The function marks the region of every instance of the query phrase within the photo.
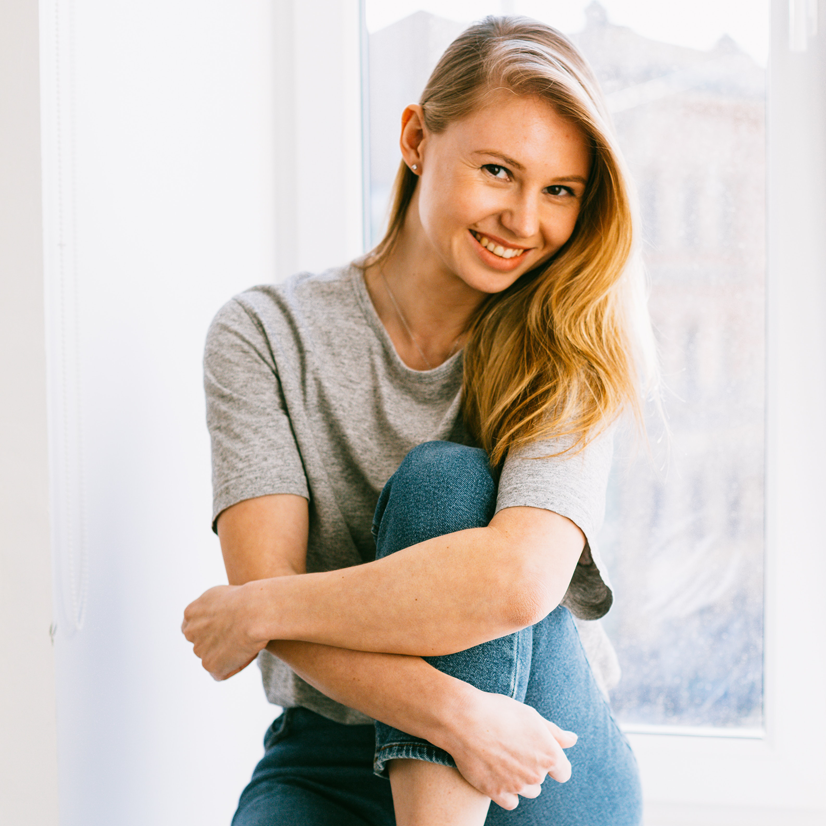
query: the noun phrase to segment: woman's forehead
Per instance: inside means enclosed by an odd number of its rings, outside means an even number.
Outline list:
[[[449,125],[442,135],[458,149],[477,154],[489,150],[497,154],[507,155],[521,165],[536,159],[558,156],[570,165],[585,169],[586,175],[590,158],[589,143],[579,125],[559,113],[550,102],[537,96],[516,94],[507,89],[497,89],[484,97],[482,103],[467,115]]]
[[[474,107],[465,115],[453,123],[471,121],[477,128],[488,127],[494,128],[499,124],[512,123],[515,117],[518,123],[541,120],[549,124],[549,128],[556,128],[562,125],[582,133],[582,129],[573,119],[560,113],[559,109],[549,100],[537,94],[520,94],[506,87],[495,87],[480,95]]]

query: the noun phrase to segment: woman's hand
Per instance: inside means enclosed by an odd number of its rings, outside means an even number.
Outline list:
[[[513,810],[518,804],[518,796],[533,798],[540,796],[542,783],[548,775],[558,782],[566,782],[571,777],[571,766],[563,750],[576,744],[577,736],[560,728],[540,715],[535,709],[503,695],[475,691],[475,696],[459,719],[454,719],[447,729],[445,742],[439,744],[453,756],[460,772],[469,783],[504,809]]]
[[[250,597],[252,592],[244,586],[218,586],[210,589],[185,609],[182,630],[185,636],[194,646],[194,652],[202,661],[203,667],[217,680],[225,680],[242,670],[254,660],[260,650],[266,646],[268,639],[255,639],[251,630],[254,611]]]

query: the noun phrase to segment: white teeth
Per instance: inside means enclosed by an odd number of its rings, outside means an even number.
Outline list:
[[[520,249],[506,248],[501,245],[496,244],[485,236],[477,233],[473,233],[481,245],[494,254],[500,257],[507,259],[520,255],[524,250]]]

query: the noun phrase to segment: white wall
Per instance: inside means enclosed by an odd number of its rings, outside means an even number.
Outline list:
[[[276,91],[273,70],[271,4],[157,3],[117,4],[87,1],[43,4],[44,126],[47,283],[50,338],[54,508],[58,606],[56,638],[61,825],[229,823],[234,798],[259,755],[261,734],[272,716],[252,669],[235,682],[217,686],[201,669],[179,631],[183,605],[223,577],[219,548],[209,529],[209,457],[200,382],[202,339],[211,315],[234,291],[275,276],[273,139]]]
[[[43,0],[41,11],[44,206],[55,593],[60,822],[63,826],[228,824],[239,794],[260,755],[263,732],[277,711],[266,703],[255,666],[223,685],[210,680],[179,631],[184,606],[207,588],[225,580],[217,539],[210,533],[210,472],[201,383],[201,354],[206,327],[221,303],[252,284],[284,278],[295,267],[337,263],[360,250],[360,190],[344,195],[360,174],[358,100],[357,4],[252,0],[246,3],[147,0],[136,5],[93,0]],[[312,26],[318,51],[294,50],[291,43]],[[43,364],[30,364],[19,349],[13,355],[45,386]],[[295,137],[312,121],[323,144]],[[319,215],[347,214],[348,220],[327,224]],[[41,464],[45,464],[43,433],[39,434]],[[296,239],[290,220],[303,226]]]
[[[0,17],[0,377],[0,526],[0,753],[0,823],[51,826],[57,823],[57,783],[54,660],[49,631],[52,619],[48,495],[47,419],[43,305],[43,267],[41,219],[41,184],[37,5],[25,0],[4,0]]]

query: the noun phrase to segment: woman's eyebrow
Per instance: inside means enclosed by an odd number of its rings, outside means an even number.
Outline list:
[[[500,152],[493,150],[488,150],[484,149],[475,151],[471,154],[476,155],[482,155],[494,157],[502,161],[509,166],[524,172],[524,166],[516,160]]]
[[[587,185],[587,179],[581,176],[575,175],[570,176],[565,176],[553,179],[551,183],[573,182],[577,182],[583,185]]]
[[[488,150],[485,149],[473,151],[471,155],[482,155],[495,158],[502,161],[506,165],[523,172],[526,168],[519,162],[513,158],[495,150]],[[578,175],[571,175],[569,176],[563,176],[553,179],[552,183],[571,182],[576,182],[587,186],[587,179]]]

